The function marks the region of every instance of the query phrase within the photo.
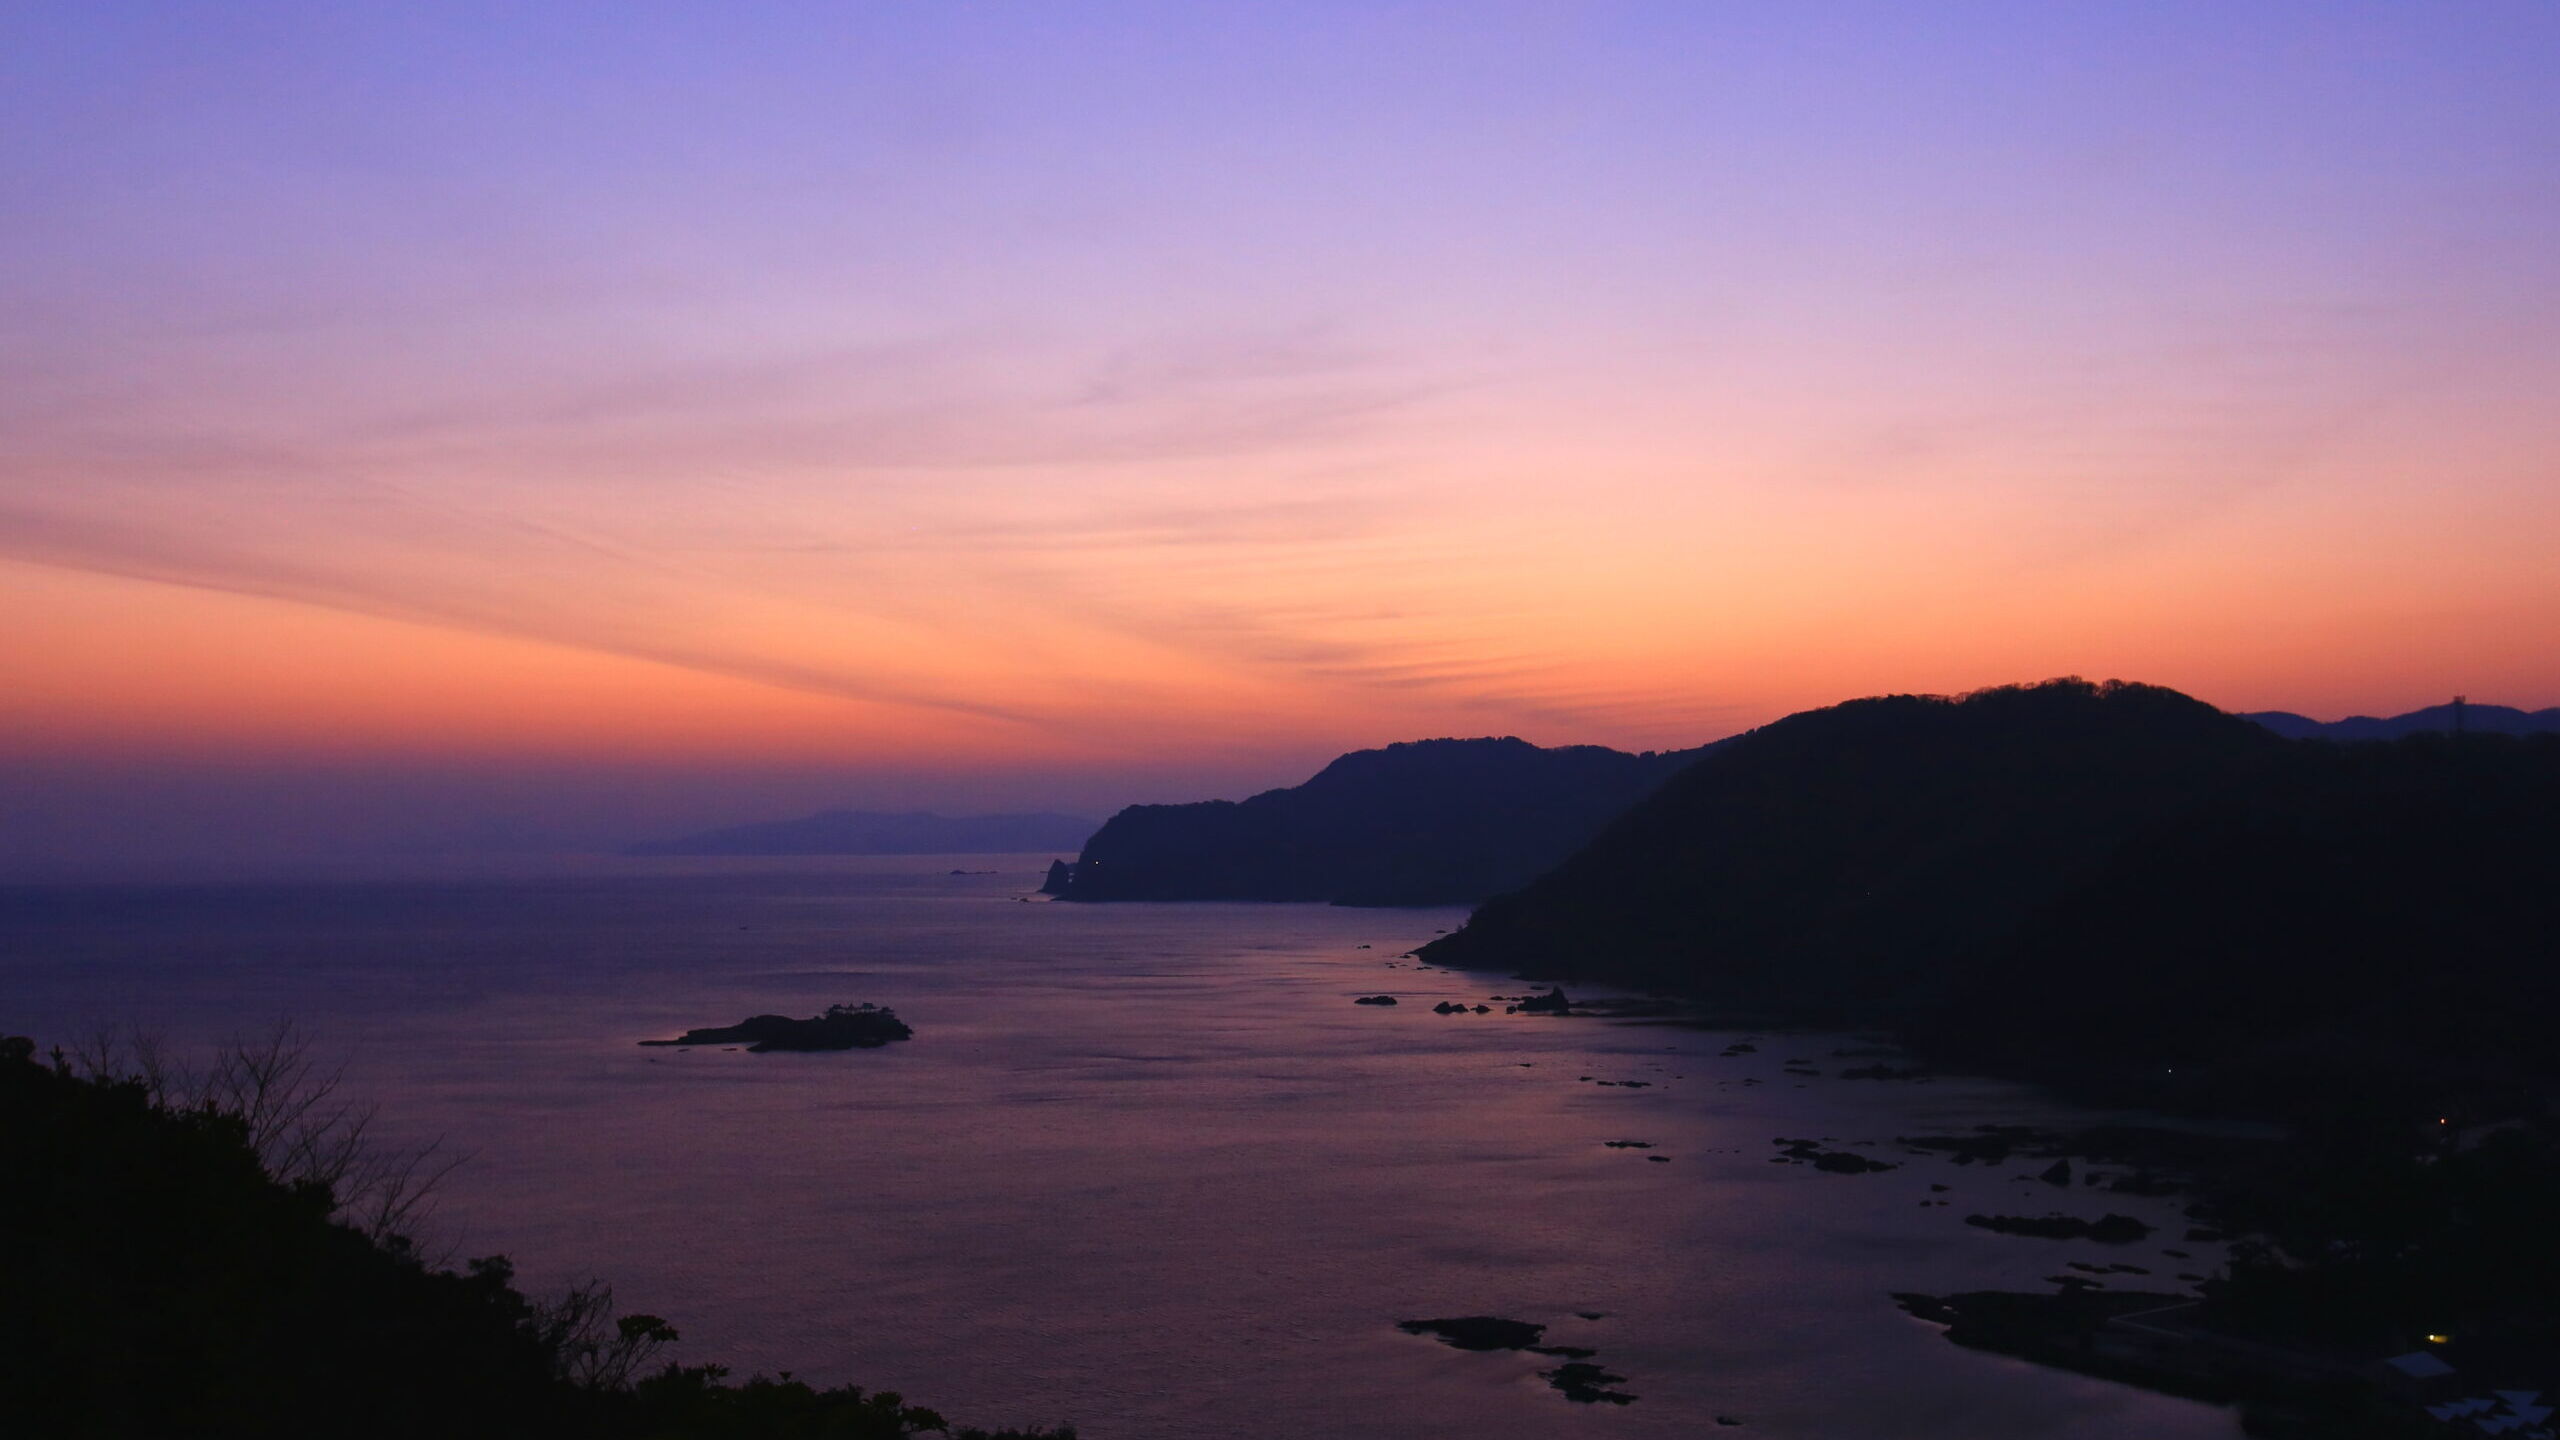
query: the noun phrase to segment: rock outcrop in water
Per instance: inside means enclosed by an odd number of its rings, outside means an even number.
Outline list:
[[[1588,1347],[1540,1344],[1547,1326],[1499,1317],[1481,1315],[1399,1322],[1398,1328],[1410,1334],[1434,1336],[1454,1348],[1480,1352],[1504,1350],[1519,1351],[1562,1359],[1566,1363],[1538,1373],[1554,1388],[1574,1402],[1626,1405],[1639,1397],[1607,1387],[1626,1383],[1626,1378],[1589,1361],[1598,1353]]]
[[[645,1040],[638,1043],[649,1046],[742,1045],[751,1053],[778,1051],[827,1051],[877,1047],[912,1038],[912,1029],[886,1008],[867,1003],[856,1005],[832,1005],[821,1015],[800,1020],[778,1015],[757,1015],[732,1026],[694,1029],[672,1040]]]
[[[1540,1343],[1545,1326],[1493,1316],[1468,1316],[1399,1322],[1398,1328],[1410,1334],[1433,1336],[1458,1349],[1474,1351],[1510,1350],[1525,1349]]]
[[[2087,1239],[2106,1244],[2129,1244],[2147,1238],[2155,1227],[2134,1217],[2111,1213],[2095,1221],[2060,1214],[2037,1217],[1969,1215],[1964,1220],[1967,1225],[2003,1234],[2058,1240]]]

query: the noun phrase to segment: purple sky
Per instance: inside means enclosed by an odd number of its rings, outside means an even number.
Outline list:
[[[16,5],[0,23],[0,583],[17,621],[0,636],[0,861],[433,838],[506,825],[583,838],[852,803],[1089,809],[1283,784],[1340,749],[1433,733],[1680,746],[1844,696],[2088,673],[2167,682],[2237,709],[2406,710],[2455,692],[2531,706],[2560,703],[2560,103],[2560,10],[2548,5]]]

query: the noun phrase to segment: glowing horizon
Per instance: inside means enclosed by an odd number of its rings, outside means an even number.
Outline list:
[[[1849,696],[2085,675],[2165,683],[2232,710],[2393,713],[2446,699],[2560,705],[2560,118],[2544,92],[2560,14],[2529,4],[2442,11],[2190,5],[2108,16],[2029,6],[1846,7],[1817,16],[1720,6],[754,9],[564,6],[508,17],[318,5],[20,13],[0,24],[0,399],[0,739],[59,815],[104,774],[378,766],[494,776],[585,765],[627,777],[839,776],[808,808],[881,796],[1104,796],[1111,787],[1286,784],[1310,758],[1427,734],[1676,749]]]

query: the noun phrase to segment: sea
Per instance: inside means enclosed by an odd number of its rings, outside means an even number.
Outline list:
[[[562,858],[364,863],[115,883],[0,884],[0,1030],[72,1047],[104,1031],[148,1033],[180,1056],[291,1023],[354,1098],[378,1107],[377,1143],[461,1153],[419,1229],[431,1254],[510,1256],[531,1293],[601,1278],[624,1309],[663,1315],[681,1332],[676,1359],[895,1391],[962,1424],[1073,1424],[1087,1440],[1769,1436],[1876,1440],[2237,1437],[2231,1412],[1958,1347],[1893,1304],[1892,1291],[2044,1290],[2073,1263],[2140,1266],[2101,1283],[2170,1291],[2219,1257],[2184,1238],[2177,1202],[2043,1184],[2040,1160],[1967,1167],[1895,1146],[1895,1137],[2100,1119],[1988,1080],[1846,1080],[1838,1072],[1877,1063],[1856,1036],[1730,1033],[1648,1021],[1503,1013],[1523,981],[1421,966],[1405,952],[1462,922],[1463,911],[1220,903],[1069,905],[1032,897],[1049,855],[755,859]],[[915,1037],[877,1050],[811,1055],[641,1046],[689,1029],[865,1001],[893,1007]],[[1541,1377],[1559,1357],[1456,1349],[1399,1322],[1483,1314],[1545,1326],[1544,1343],[1588,1349],[1631,1403],[1575,1403]],[[1967,1213],[2135,1213],[2161,1229],[2130,1247],[2003,1236],[1963,1224]],[[1771,1162],[1800,1137],[1895,1164],[1863,1175]]]

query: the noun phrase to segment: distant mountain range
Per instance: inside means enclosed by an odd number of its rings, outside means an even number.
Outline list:
[[[2289,738],[2318,738],[2342,741],[2385,740],[2421,733],[2452,733],[2456,727],[2456,708],[2449,703],[2386,718],[2356,716],[2332,722],[2319,722],[2291,712],[2256,712],[2241,716]],[[2465,703],[2461,708],[2460,727],[2470,733],[2519,735],[2560,732],[2560,707],[2528,712],[2508,706]]]
[[[1342,755],[1301,785],[1264,792],[1245,801],[1129,806],[1106,823],[1051,813],[949,817],[934,813],[828,810],[802,818],[729,827],[632,847],[634,855],[755,855],[1081,852],[1043,888],[1072,900],[1250,899],[1401,905],[1468,903],[1518,888],[1570,856],[1601,829],[1688,765],[1731,740],[1679,751],[1632,754],[1595,746],[1542,748],[1514,738],[1420,740]],[[2365,742],[2454,729],[2454,706],[2443,704],[2391,717],[2358,716],[2327,723],[2282,710],[2232,716],[2288,738]],[[2560,733],[2560,707],[2530,712],[2502,705],[2465,704],[2462,728],[2478,734]]]
[[[1046,813],[949,817],[927,812],[874,812],[837,809],[793,820],[736,826],[633,847],[628,853],[639,855],[715,855],[760,856],[836,854],[937,854],[1055,852],[1076,850],[1096,828],[1089,819]]]
[[[1470,902],[1522,885],[1572,853],[1608,822],[1709,749],[1634,754],[1593,746],[1546,748],[1507,738],[1421,740],[1345,754],[1301,785],[1263,792],[1246,800],[1133,806],[1120,811],[1087,841],[1076,864],[1047,887],[1064,899],[1078,901],[1198,899],[1318,901],[1360,905],[1426,905]]]

